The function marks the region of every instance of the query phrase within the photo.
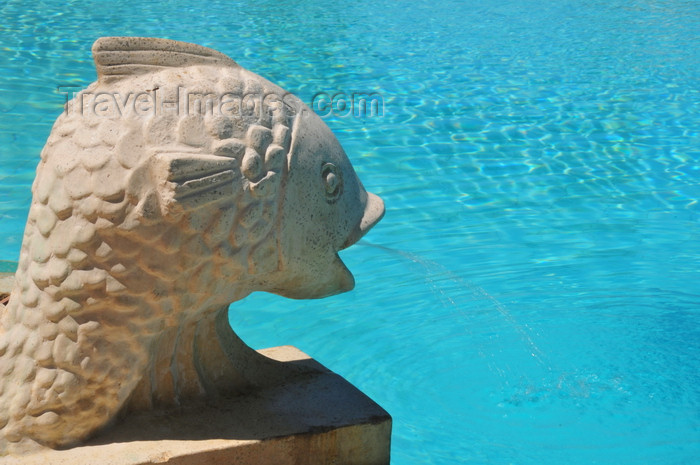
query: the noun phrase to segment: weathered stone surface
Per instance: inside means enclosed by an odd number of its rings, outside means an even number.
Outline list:
[[[15,282],[14,273],[8,273],[0,272],[0,293],[5,293],[9,294],[12,290],[14,286]]]
[[[259,290],[296,298],[318,298],[352,289],[355,280],[336,253],[354,243],[384,215],[382,200],[364,190],[340,144],[323,121],[299,100],[215,50],[157,38],[101,38],[92,46],[99,79],[69,102],[64,113],[59,116],[41,156],[14,286],[7,306],[0,307],[0,455],[22,453],[43,447],[62,448],[75,446],[122,418],[153,410],[159,411],[270,389],[315,370],[305,365],[281,363],[251,350],[235,334],[228,324],[227,305]],[[241,421],[255,422],[242,411]]]
[[[384,410],[339,376],[325,369],[293,347],[285,346],[260,351],[274,360],[311,367],[316,373],[292,379],[281,385],[262,390],[256,393],[202,406],[193,411],[143,413],[131,415],[111,430],[81,446],[65,451],[44,451],[21,457],[0,457],[0,465],[139,465],[164,463],[182,465],[232,464],[241,465],[310,465],[325,464],[348,465],[384,465],[389,463],[391,418]]]

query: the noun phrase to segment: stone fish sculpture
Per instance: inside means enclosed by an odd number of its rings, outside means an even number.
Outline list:
[[[225,55],[205,47],[163,39],[111,37],[98,39],[92,48],[99,79],[69,102],[56,122],[40,157],[14,290],[6,307],[0,306],[0,455],[42,446],[57,448],[74,446],[109,425],[123,412],[178,406],[201,399],[233,395],[289,377],[278,364],[247,347],[228,326],[227,305],[259,290],[296,298],[318,298],[352,289],[355,281],[336,253],[354,243],[384,215],[383,201],[364,190],[344,152],[327,126],[297,98],[239,65]]]

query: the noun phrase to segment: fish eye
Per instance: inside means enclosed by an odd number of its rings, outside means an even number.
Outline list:
[[[330,203],[334,203],[342,193],[342,189],[343,185],[342,180],[342,175],[339,169],[333,163],[326,163],[322,166],[321,173],[322,181],[324,185],[326,200]]]

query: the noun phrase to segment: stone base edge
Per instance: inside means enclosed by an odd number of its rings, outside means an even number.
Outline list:
[[[183,465],[389,465],[391,418],[387,412],[341,377],[329,371],[323,371],[283,385],[230,400],[226,404],[177,415],[154,414],[128,418],[85,445],[62,451],[45,450],[19,457],[8,456],[0,458],[0,465],[135,465],[158,464]],[[269,357],[291,363],[319,364],[294,347],[284,346],[259,351]]]

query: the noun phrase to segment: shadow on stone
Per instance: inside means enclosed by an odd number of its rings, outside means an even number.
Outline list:
[[[389,463],[391,420],[389,414],[339,375],[333,373],[294,347],[284,346],[259,351],[264,355],[307,372],[282,385],[257,391],[253,393],[177,411],[159,411],[132,414],[82,446],[60,451],[47,450],[17,459],[10,457],[0,460],[0,464],[27,464],[86,465],[98,462],[104,465],[129,465],[159,463],[186,465],[205,463],[268,464],[314,464],[323,463],[376,465]]]

